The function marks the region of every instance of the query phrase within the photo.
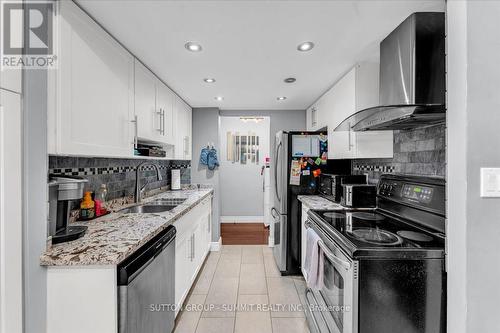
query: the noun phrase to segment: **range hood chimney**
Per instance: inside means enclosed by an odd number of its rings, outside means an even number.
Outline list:
[[[353,131],[382,130],[408,129],[436,124],[445,122],[446,117],[445,110],[445,14],[440,12],[418,12],[411,15],[404,21],[387,37],[380,43],[380,82],[379,101],[381,106],[366,109],[358,112],[341,123],[335,130],[346,131],[351,123]]]

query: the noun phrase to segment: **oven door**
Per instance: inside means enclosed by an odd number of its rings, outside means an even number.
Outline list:
[[[306,299],[308,303],[308,309],[309,314],[307,318],[311,330],[320,332],[351,333],[358,333],[358,273],[358,262],[351,259],[329,238],[322,227],[309,219],[306,223],[306,227],[311,227],[321,238],[319,245],[322,250],[324,262],[323,269],[323,286],[321,290],[307,289]]]

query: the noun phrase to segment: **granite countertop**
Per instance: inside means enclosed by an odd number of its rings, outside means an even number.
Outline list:
[[[158,199],[181,199],[186,198],[186,200],[170,211],[151,214],[127,214],[116,212],[88,222],[74,222],[78,224],[88,226],[88,230],[82,238],[70,242],[53,245],[40,258],[40,264],[46,266],[117,265],[144,244],[189,211],[201,201],[213,193],[213,189],[206,187],[197,188],[189,187],[183,190],[162,192],[143,200],[143,204]],[[112,207],[114,211],[133,205],[128,204],[120,207]]]
[[[314,210],[334,210],[347,209],[341,205],[318,195],[299,195],[298,198],[306,208]]]

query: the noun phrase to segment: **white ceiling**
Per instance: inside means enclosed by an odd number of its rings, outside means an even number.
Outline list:
[[[193,107],[218,106],[223,109],[304,109],[309,106],[358,61],[378,59],[378,43],[410,14],[416,11],[444,11],[444,0],[421,1],[401,0],[375,1],[364,0],[356,1],[183,1],[78,0],[77,2]],[[187,52],[184,46],[187,41],[196,41],[202,45],[204,51],[197,53]],[[302,41],[313,41],[316,46],[311,52],[297,52],[296,47]],[[288,77],[297,77],[296,84],[287,84],[282,81]],[[203,83],[204,77],[213,77],[218,81],[213,84]],[[216,102],[213,96],[224,95],[224,101]],[[288,96],[286,101],[276,101],[277,96]]]

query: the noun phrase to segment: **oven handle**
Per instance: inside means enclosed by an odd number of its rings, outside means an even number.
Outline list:
[[[312,321],[316,329],[316,332],[321,332],[321,331],[314,315],[311,310],[310,306],[306,309],[310,312]],[[310,294],[314,300],[314,304],[315,302],[317,305],[317,301],[316,301],[314,296],[312,293],[311,289],[307,288],[306,291],[306,298],[308,301],[309,299],[308,295]],[[309,301],[309,304],[313,304],[311,303],[313,302]]]
[[[326,257],[331,261],[341,266],[346,270],[349,270],[351,267],[351,263],[347,261],[343,260],[339,258],[332,252],[331,252],[321,239],[320,241],[319,239],[318,244],[321,249]],[[305,225],[306,228],[310,228],[312,223],[308,220],[306,220]]]

